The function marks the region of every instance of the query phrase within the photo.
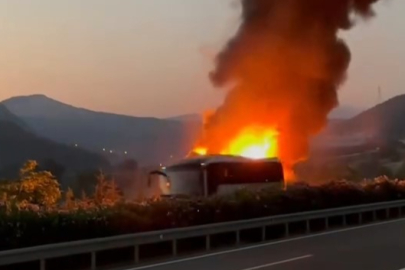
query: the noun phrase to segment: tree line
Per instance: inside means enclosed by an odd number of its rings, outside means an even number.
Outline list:
[[[123,194],[113,179],[108,179],[105,174],[101,171],[94,175],[95,180],[93,192],[89,193],[83,190],[79,196],[69,187],[65,192],[61,188],[60,182],[50,171],[42,170],[38,163],[33,160],[29,160],[23,165],[19,171],[19,175],[17,179],[0,180],[0,204],[8,210],[19,209],[50,209],[54,208],[71,210],[71,209],[94,206],[113,205],[123,200]]]

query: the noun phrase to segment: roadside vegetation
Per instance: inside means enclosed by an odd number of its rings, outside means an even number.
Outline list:
[[[20,171],[19,179],[0,182],[0,250],[77,240],[156,230],[246,219],[298,212],[401,199],[405,199],[405,182],[382,177],[372,180],[360,182],[336,181],[314,186],[298,183],[289,186],[287,190],[272,189],[257,191],[241,190],[231,195],[206,198],[172,199],[152,199],[140,201],[125,201],[120,191],[113,180],[108,179],[101,172],[97,176],[97,183],[92,194],[76,194],[70,189],[62,193],[56,178],[51,173],[39,170],[36,161],[28,161]]]

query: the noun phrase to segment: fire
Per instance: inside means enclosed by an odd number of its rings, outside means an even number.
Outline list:
[[[197,147],[192,151],[195,153],[202,156],[205,155],[207,155],[208,151],[208,149],[204,147]]]
[[[234,138],[233,138],[225,142],[222,151],[212,151],[209,147],[199,146],[194,148],[192,152],[193,154],[202,156],[212,154],[240,156],[253,159],[271,158],[280,157],[279,146],[279,134],[278,130],[274,128],[252,126],[241,130]],[[295,181],[296,177],[292,165],[287,163],[283,165],[284,171],[284,177],[287,182]]]
[[[244,156],[245,157],[255,159],[277,157],[277,153],[278,145],[277,137],[278,133],[275,129],[249,128],[244,130],[230,142],[229,145],[223,152],[224,154]]]
[[[278,132],[272,128],[251,127],[242,130],[238,135],[225,144],[226,146],[219,154],[226,155],[230,155],[241,156],[254,159],[269,158],[278,156]],[[196,147],[193,152],[200,155],[205,155],[209,153],[209,149],[202,147]],[[217,154],[219,153],[210,153],[213,154]]]

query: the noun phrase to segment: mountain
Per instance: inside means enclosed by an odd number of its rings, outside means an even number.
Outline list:
[[[405,113],[405,95],[399,95],[363,112],[352,118],[341,122],[337,124],[333,127],[333,132],[343,135],[357,134],[375,138],[379,138],[385,140],[397,140],[405,138],[405,125],[403,121]]]
[[[111,156],[124,158],[131,157],[144,164],[165,163],[174,159],[180,159],[189,151],[200,128],[198,123],[168,119],[146,118],[136,117],[93,111],[65,104],[42,95],[15,97],[2,102],[10,111],[25,121],[37,134],[59,142],[71,145],[77,145],[83,148]]]
[[[334,153],[359,153],[375,151],[376,148],[393,153],[400,150],[396,143],[405,141],[405,125],[402,119],[405,114],[405,95],[400,95],[393,98],[363,112],[354,117],[337,121],[330,121],[329,125],[319,134],[311,139],[311,150],[316,151],[321,150],[321,152],[333,150]]]
[[[27,130],[29,130],[29,128],[27,124],[15,115],[10,112],[4,105],[0,104],[0,121],[3,122],[10,122],[15,124],[21,128]]]
[[[28,129],[24,128],[23,122],[0,105],[1,114],[0,121],[0,177],[11,177],[15,176],[22,164],[30,159],[38,161],[40,165],[49,169],[57,167],[65,172],[63,174],[72,176],[81,172],[90,171],[98,169],[109,168],[109,162],[100,155],[89,152],[86,150],[57,143],[34,134]]]
[[[360,109],[344,105],[341,105],[336,108],[329,114],[329,118],[332,119],[349,119],[359,114],[362,110]]]
[[[173,120],[185,122],[190,122],[201,123],[202,125],[203,120],[202,116],[199,114],[184,114],[186,115],[181,115],[173,117],[167,118],[169,120]]]

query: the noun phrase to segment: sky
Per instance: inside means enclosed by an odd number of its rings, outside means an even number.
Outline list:
[[[223,99],[224,91],[212,88],[207,75],[212,68],[215,55],[238,28],[240,11],[236,0],[30,0],[23,1],[0,0],[0,100],[19,95],[44,94],[59,101],[94,110],[119,113],[128,115],[165,117],[200,112],[217,107]],[[403,15],[405,1],[395,0],[384,0],[376,6],[378,17],[366,22],[360,22],[354,30],[342,34],[352,49],[353,59],[349,72],[348,80],[339,92],[341,104],[358,108],[367,108],[378,103],[378,86],[382,89],[382,101],[405,92],[405,19]]]

